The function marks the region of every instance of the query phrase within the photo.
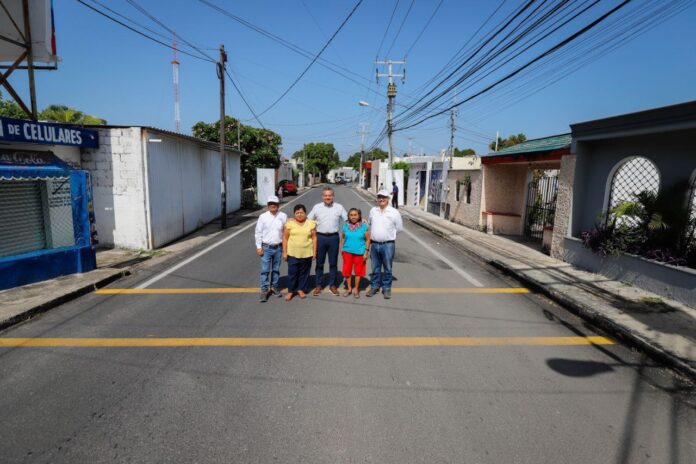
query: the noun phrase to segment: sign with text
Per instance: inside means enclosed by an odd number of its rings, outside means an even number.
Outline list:
[[[55,123],[38,122],[27,120],[23,120],[7,118],[0,118],[0,140],[7,141],[41,144],[61,145],[91,148],[98,148],[98,132],[95,130]]]

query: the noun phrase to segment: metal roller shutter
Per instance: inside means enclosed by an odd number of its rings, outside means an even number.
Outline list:
[[[41,189],[41,181],[0,181],[0,257],[19,254],[46,248],[46,241]]]

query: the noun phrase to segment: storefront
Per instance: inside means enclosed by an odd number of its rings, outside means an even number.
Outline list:
[[[52,278],[62,275],[89,271],[96,267],[95,252],[96,233],[93,229],[94,218],[92,212],[90,176],[87,172],[74,169],[52,151],[60,145],[75,147],[94,146],[98,142],[95,131],[55,124],[49,124],[2,118],[0,122],[0,290]]]

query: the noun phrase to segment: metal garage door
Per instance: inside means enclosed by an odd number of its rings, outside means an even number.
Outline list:
[[[42,204],[41,181],[0,181],[0,257],[14,255],[46,248],[46,241],[44,221],[44,213]]]

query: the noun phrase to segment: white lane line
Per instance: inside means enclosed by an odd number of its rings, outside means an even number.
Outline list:
[[[195,254],[181,262],[165,270],[139,285],[134,288],[141,289],[146,288],[200,257],[230,240],[236,237],[243,232],[256,225],[256,221],[252,221],[251,223],[243,227],[232,234],[213,244]],[[286,208],[312,190],[311,189],[300,195],[291,201],[281,207],[281,209]]]
[[[404,232],[415,241],[429,251],[440,260],[444,262],[453,270],[470,283],[476,287],[483,287],[482,283],[470,274],[459,267],[453,262],[429,245],[424,242],[414,234],[404,227]],[[353,189],[350,189],[363,201],[368,204],[370,203]]]

